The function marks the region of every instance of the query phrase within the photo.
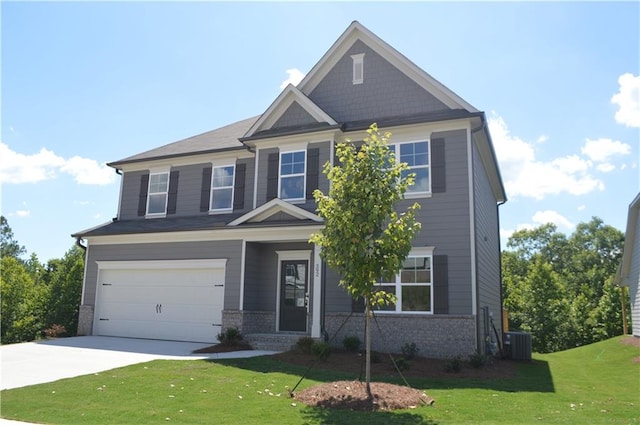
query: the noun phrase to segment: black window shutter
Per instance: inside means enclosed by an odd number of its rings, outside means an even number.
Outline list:
[[[278,193],[279,159],[279,153],[271,153],[268,157],[267,184],[267,201],[278,197]]]
[[[306,188],[306,199],[314,199],[313,194],[314,190],[318,188],[319,182],[319,148],[312,148],[307,151],[307,165]]]
[[[139,201],[137,215],[140,216],[144,216],[146,213],[147,196],[149,180],[149,173],[141,175],[139,195]]]
[[[168,198],[167,205],[167,214],[176,214],[177,201],[178,183],[179,175],[179,171],[171,171],[169,178]]]
[[[234,197],[233,210],[240,210],[244,208],[245,182],[246,164],[240,163],[241,164],[236,164],[235,169]]]
[[[445,157],[445,140],[442,138],[431,139],[431,163],[432,185],[432,193],[442,193],[446,192],[446,180]]]
[[[212,172],[212,167],[210,166],[204,168],[202,172],[201,194],[200,207],[200,212],[204,212],[209,211],[210,199],[211,182]]]
[[[434,314],[448,314],[449,310],[448,287],[448,255],[433,255],[433,269],[434,283],[433,287],[434,293]]]

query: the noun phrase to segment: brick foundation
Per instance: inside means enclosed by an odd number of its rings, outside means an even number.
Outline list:
[[[79,309],[78,323],[77,336],[83,336],[92,335],[92,331],[94,315],[94,306],[90,305],[81,305]]]
[[[474,316],[470,315],[389,315],[377,314],[376,318],[382,332],[379,331],[375,320],[371,321],[372,350],[385,352],[400,353],[403,345],[407,343],[415,343],[419,349],[418,355],[430,358],[450,358],[458,355],[467,356],[475,352],[476,348],[476,325]],[[364,314],[358,314],[354,313],[335,338],[333,344],[340,347],[345,336],[357,336],[364,342]],[[350,314],[348,313],[327,313],[325,317],[325,329],[331,338]]]
[[[259,311],[250,311],[224,310],[222,313],[222,332],[228,328],[233,327],[237,328],[244,334],[269,333],[275,333],[275,327],[276,321],[275,312]]]

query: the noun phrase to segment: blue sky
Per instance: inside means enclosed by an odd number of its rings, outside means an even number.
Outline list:
[[[640,7],[638,2],[447,3],[435,2],[354,3],[83,2],[1,2],[2,25],[0,179],[2,186],[2,214],[6,216],[17,240],[42,261],[62,256],[74,244],[71,233],[103,223],[116,215],[119,179],[106,163],[262,113],[278,95],[284,82],[308,72],[354,19],[360,22],[450,89],[487,114],[509,201],[499,209],[503,239],[516,229],[554,222],[561,231],[569,233],[595,215],[624,232],[628,206],[640,189],[639,161],[640,98]]]

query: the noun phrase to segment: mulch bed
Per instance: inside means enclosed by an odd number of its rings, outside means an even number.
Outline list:
[[[636,347],[640,347],[640,337],[629,336],[620,340],[621,344],[630,345]],[[632,359],[633,363],[640,363],[640,356],[638,356]]]
[[[369,398],[366,389],[366,384],[358,381],[337,381],[314,386],[294,394],[295,399],[309,406],[316,407],[363,411],[405,409],[418,407],[422,405],[432,405],[435,400],[423,392],[409,387],[377,382],[371,382],[370,386],[373,399]]]
[[[373,399],[368,397],[366,386],[360,379],[364,377],[364,354],[336,350],[324,361],[319,360],[313,355],[292,351],[275,354],[271,358],[286,363],[322,370],[335,371],[353,375],[353,381],[336,381],[313,386],[292,394],[296,400],[309,406],[325,408],[342,409],[363,411],[405,409],[415,408],[425,405],[431,405],[436,401],[424,392],[407,386],[396,385],[384,382],[371,382],[370,386]],[[516,362],[495,359],[480,368],[474,368],[466,364],[459,372],[445,372],[446,360],[417,357],[408,362],[408,368],[401,372],[405,378],[463,378],[492,379],[511,378],[516,376]],[[377,378],[400,377],[389,355],[381,353],[372,353],[371,374],[373,381]],[[218,353],[252,349],[247,343],[231,345],[218,344],[195,351],[193,353]],[[399,354],[393,358],[400,358]]]

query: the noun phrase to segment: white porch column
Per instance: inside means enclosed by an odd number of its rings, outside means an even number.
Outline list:
[[[322,292],[321,288],[322,276],[322,271],[320,253],[320,248],[316,245],[314,245],[313,253],[314,257],[313,284],[313,293],[312,316],[311,337],[316,338],[320,338],[321,334],[321,296]]]

